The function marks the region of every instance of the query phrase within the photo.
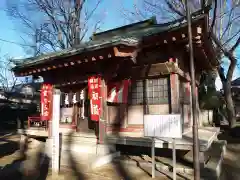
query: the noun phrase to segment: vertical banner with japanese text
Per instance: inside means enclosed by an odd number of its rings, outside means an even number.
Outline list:
[[[100,96],[101,98],[101,77],[97,76],[92,76],[88,78],[88,89],[90,101],[91,111],[91,120],[95,121],[99,121],[100,117],[101,105]]]
[[[51,119],[51,115],[52,107],[51,108],[52,100],[52,89],[53,91],[52,85],[47,84],[43,84],[41,90],[41,119],[44,120],[49,120]]]

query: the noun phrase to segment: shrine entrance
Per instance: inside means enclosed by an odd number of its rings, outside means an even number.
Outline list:
[[[95,134],[96,129],[98,125],[97,122],[96,122],[91,119],[91,109],[89,97],[88,92],[88,86],[87,82],[82,84],[74,87],[73,86],[69,87],[60,88],[61,92],[61,101],[60,110],[61,114],[60,123],[60,127],[64,128],[73,129],[80,133],[88,133]]]

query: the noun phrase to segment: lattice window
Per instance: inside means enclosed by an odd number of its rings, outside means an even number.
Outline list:
[[[129,98],[130,98],[129,100],[130,104],[142,104],[143,102],[143,81],[137,81],[131,86],[130,91]]]
[[[179,94],[180,102],[185,104],[189,104],[190,102],[190,83],[189,85],[185,82],[183,82],[179,81]]]
[[[144,103],[143,99],[145,96],[146,100],[146,103],[151,104],[161,104],[168,103],[168,79],[166,78],[161,78],[157,79],[147,79],[145,82],[145,86],[144,85],[144,80],[141,80],[137,81],[131,86],[129,96],[129,103],[135,105]],[[145,88],[145,95],[143,89]]]

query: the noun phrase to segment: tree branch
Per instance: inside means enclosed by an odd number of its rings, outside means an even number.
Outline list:
[[[177,14],[181,17],[186,16],[176,8],[175,8],[171,2],[168,1],[170,0],[165,0],[166,4],[167,4],[168,8]]]
[[[240,35],[237,40],[230,50],[230,54],[231,52],[232,54],[239,45],[240,43]]]
[[[226,77],[226,81],[231,81],[233,76],[234,70],[236,66],[237,62],[237,60],[234,56],[233,53],[232,53],[225,48],[223,46],[221,43],[216,37],[214,33],[211,33],[211,37],[214,42],[217,46],[230,61],[230,63],[227,73]]]
[[[12,1],[8,1],[7,6],[8,15],[19,22],[20,27],[27,36],[22,37],[26,40],[29,39],[29,36],[35,36],[36,29],[40,30],[37,35],[41,38],[38,39],[38,47],[35,46],[36,42],[31,42],[29,43],[34,44],[35,52],[42,53],[47,50],[48,51],[54,51],[74,46],[73,42],[75,38],[76,32],[76,25],[79,30],[79,37],[82,36],[82,37],[78,39],[84,40],[84,36],[88,35],[88,31],[93,29],[86,28],[89,26],[90,20],[94,18],[94,12],[96,12],[99,7],[101,0],[97,0],[95,5],[91,5],[91,8],[87,14],[85,20],[82,16],[84,12],[89,6],[84,4],[89,2],[85,0],[80,0],[77,2],[72,1],[74,0],[28,0],[26,1],[24,0],[20,3],[16,3]],[[96,20],[96,25],[92,27],[98,27],[100,22],[97,18]],[[61,32],[61,38],[58,38]],[[84,20],[83,24],[80,19]],[[77,6],[76,8],[76,3],[79,3]]]
[[[211,33],[215,24],[217,13],[217,4],[218,6],[217,1],[218,0],[214,0],[215,3],[214,4],[213,17],[213,18],[210,29],[210,33]]]

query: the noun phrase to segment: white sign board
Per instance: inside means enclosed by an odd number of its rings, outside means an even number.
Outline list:
[[[60,110],[60,91],[55,89],[54,91],[55,91],[53,95],[53,99],[52,110],[53,108],[52,115],[52,170],[55,172],[53,173],[58,173],[59,171],[59,128]]]
[[[170,138],[182,138],[182,129],[181,118],[180,114],[170,114],[168,115],[144,115],[144,136],[149,137]]]

